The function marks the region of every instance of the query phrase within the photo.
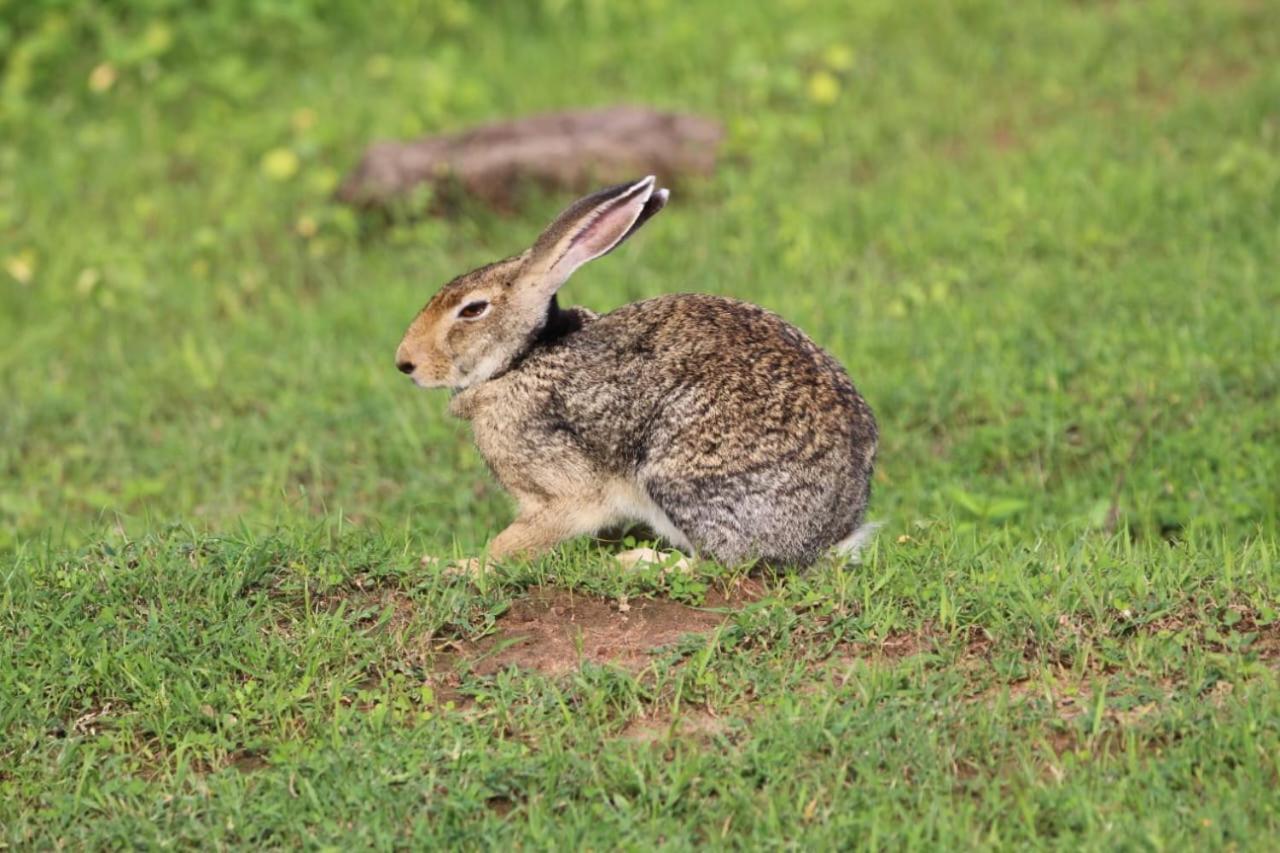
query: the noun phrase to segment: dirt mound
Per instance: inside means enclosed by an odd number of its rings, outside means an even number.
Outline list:
[[[710,634],[732,614],[722,608],[754,598],[759,592],[753,585],[744,582],[730,598],[713,592],[703,607],[693,607],[666,599],[607,600],[554,589],[539,590],[516,602],[500,621],[500,631],[464,649],[462,655],[472,660],[471,671],[485,676],[514,665],[555,677],[572,671],[586,661],[617,666],[636,673],[649,665],[656,650],[675,643],[690,634]]]
[[[522,185],[533,184],[543,188],[580,192],[601,184],[632,180],[645,174],[656,174],[668,185],[688,176],[706,176],[713,171],[724,131],[718,122],[699,116],[666,112],[635,106],[618,106],[599,109],[549,113],[493,123],[458,133],[438,135],[407,142],[379,142],[371,145],[337,191],[338,200],[361,207],[382,207],[407,196],[421,184],[433,187],[435,211],[444,212],[466,197],[501,210],[511,210]]]

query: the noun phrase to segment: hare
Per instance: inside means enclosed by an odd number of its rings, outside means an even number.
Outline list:
[[[450,414],[471,421],[478,450],[518,505],[517,517],[487,548],[491,559],[542,554],[561,541],[627,521],[642,521],[677,548],[731,565],[759,559],[777,565],[807,566],[832,548],[854,556],[871,531],[863,522],[879,437],[873,414],[839,363],[779,316],[747,302],[689,292],[643,300],[600,316],[582,307],[561,308],[556,293],[578,267],[613,250],[666,205],[669,194],[650,177],[598,191],[570,205],[528,250],[461,276],[442,287],[413,320],[396,352],[396,366],[421,388],[451,388]]]

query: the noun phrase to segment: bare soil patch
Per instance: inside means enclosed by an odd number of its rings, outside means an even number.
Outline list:
[[[1280,621],[1262,621],[1259,614],[1247,605],[1231,604],[1225,608],[1232,616],[1222,619],[1218,625],[1207,624],[1193,612],[1170,614],[1141,626],[1144,632],[1150,634],[1165,632],[1184,635],[1188,645],[1200,645],[1219,653],[1233,652],[1231,644],[1226,640],[1229,635],[1242,635],[1250,639],[1245,651],[1256,655],[1259,660],[1273,664],[1280,662]]]
[[[474,674],[489,675],[513,666],[556,677],[576,670],[585,662],[614,665],[635,673],[649,666],[655,652],[691,634],[710,634],[730,616],[722,609],[758,596],[760,588],[747,580],[728,596],[712,592],[703,607],[694,607],[666,599],[608,600],[557,589],[541,589],[515,602],[499,622],[499,632],[460,649],[463,657],[471,660]]]

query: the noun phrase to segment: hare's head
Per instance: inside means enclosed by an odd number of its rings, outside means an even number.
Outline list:
[[[666,204],[667,189],[656,189],[652,175],[635,182],[605,189],[577,201],[556,218],[528,251],[460,276],[442,287],[413,320],[396,352],[396,366],[421,387],[466,388],[486,380],[509,367],[535,341],[552,314],[556,292],[580,265],[613,250]]]

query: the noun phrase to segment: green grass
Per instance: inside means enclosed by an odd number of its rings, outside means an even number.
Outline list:
[[[9,846],[558,846],[1271,848],[1280,826],[1280,111],[1280,24],[1264,2],[785,2],[724,11],[714,4],[549,2],[498,11],[456,0],[434,6],[239,2],[234,13],[162,3],[0,5],[0,231],[0,649],[0,837]],[[660,649],[639,673],[588,659],[564,677],[512,669],[481,676],[471,656],[512,606],[547,592],[705,605],[742,576],[740,567],[699,566],[696,575],[620,575],[606,552],[585,540],[471,586],[421,564],[423,554],[474,554],[512,511],[441,396],[414,391],[391,364],[396,343],[417,308],[450,276],[524,247],[565,198],[534,198],[524,215],[364,222],[327,199],[364,144],[546,108],[638,101],[719,115],[730,129],[725,162],[714,179],[681,188],[641,237],[573,279],[564,296],[598,310],[677,289],[732,294],[780,311],[842,360],[881,420],[882,442],[872,513],[886,524],[863,566],[823,565],[801,576],[764,575],[759,597],[732,597],[723,628]]]

